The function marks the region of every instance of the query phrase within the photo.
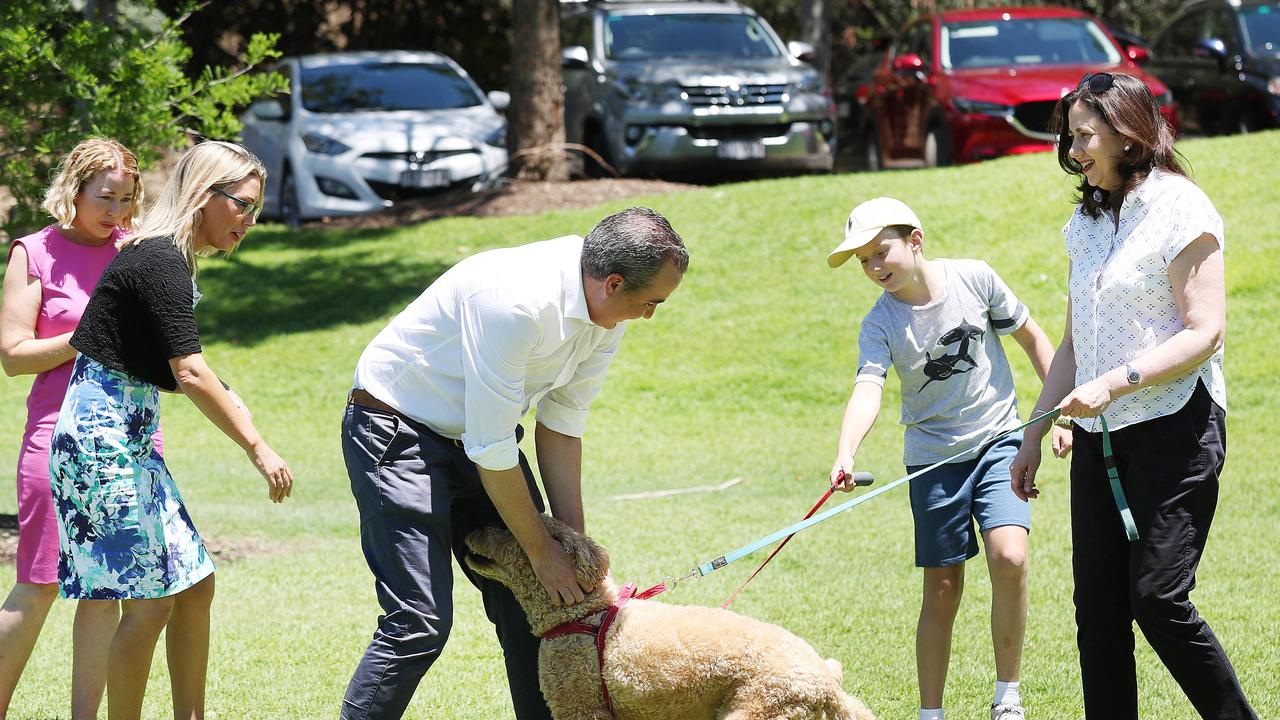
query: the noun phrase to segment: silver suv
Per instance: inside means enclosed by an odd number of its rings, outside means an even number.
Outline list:
[[[785,46],[769,25],[752,10],[730,1],[695,2],[660,0],[609,2],[590,1],[562,5],[566,140],[584,144],[623,174],[669,171],[749,170],[830,171],[836,148],[834,103],[818,72],[802,60],[812,58],[813,47],[796,41]],[[587,156],[583,164],[587,174],[603,174],[599,165]]]

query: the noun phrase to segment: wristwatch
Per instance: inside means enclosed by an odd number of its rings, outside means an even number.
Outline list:
[[[1132,386],[1136,386],[1141,382],[1142,378],[1141,374],[1129,364],[1125,362],[1124,366],[1127,382]]]
[[[1053,422],[1056,426],[1066,429],[1073,429],[1073,423],[1071,418],[1060,416],[1055,418]]]

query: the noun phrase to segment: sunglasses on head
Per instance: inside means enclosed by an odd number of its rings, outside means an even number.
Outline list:
[[[240,209],[242,214],[256,218],[263,207],[258,203],[245,200],[229,193],[219,188],[212,188],[213,192],[223,196],[233,201]]]
[[[1081,79],[1078,85],[1077,90],[1083,89],[1087,87],[1093,94],[1099,94],[1109,90],[1114,84],[1114,76],[1109,73],[1101,72],[1103,73],[1086,73]]]

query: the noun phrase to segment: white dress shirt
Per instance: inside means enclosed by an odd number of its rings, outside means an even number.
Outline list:
[[[536,420],[554,431],[574,437],[582,436],[590,403],[601,388],[608,366],[618,350],[626,323],[610,330],[591,323],[579,268],[583,238],[568,236],[513,248],[490,250],[465,259],[443,274],[371,341],[357,363],[354,384],[445,437],[461,440],[469,458],[484,469],[505,470],[518,464],[515,427],[530,407],[537,407]]]
[[[1192,242],[1207,232],[1225,249],[1223,221],[1205,193],[1187,178],[1155,170],[1125,198],[1120,211],[1118,229],[1109,212],[1091,219],[1078,208],[1063,229],[1071,266],[1069,285],[1077,386],[1144,355],[1184,328],[1168,272],[1171,262]],[[1201,379],[1216,403],[1226,410],[1226,386],[1222,368],[1223,348],[1184,376],[1119,397],[1104,412],[1111,430],[1175,413],[1186,404]],[[1098,432],[1102,428],[1096,419],[1076,419],[1087,431]]]

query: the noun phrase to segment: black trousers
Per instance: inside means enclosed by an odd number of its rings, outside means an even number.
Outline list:
[[[552,720],[538,684],[537,656],[540,639],[532,633],[525,614],[509,590],[500,584],[473,574],[464,563],[466,534],[484,525],[505,526],[483,487],[476,466],[453,440],[439,436],[423,425],[393,414],[349,404],[343,417],[342,440],[344,459],[360,515],[362,548],[373,575],[382,611],[375,633],[348,686],[340,713],[343,720],[401,719],[419,683],[446,645],[453,621],[451,552],[456,554],[467,578],[481,591],[484,608],[502,647],[516,719],[521,720]],[[518,458],[539,513],[545,508],[524,454]]]
[[[1111,432],[1115,463],[1141,539],[1128,543],[1103,465],[1101,436],[1075,427],[1071,471],[1071,506],[1075,610],[1086,716],[1089,720],[1136,720],[1139,714],[1132,623],[1136,624],[1203,719],[1256,719],[1222,646],[1189,598],[1216,508],[1220,475],[1225,459],[1225,414],[1201,383],[1185,406],[1173,414]]]

